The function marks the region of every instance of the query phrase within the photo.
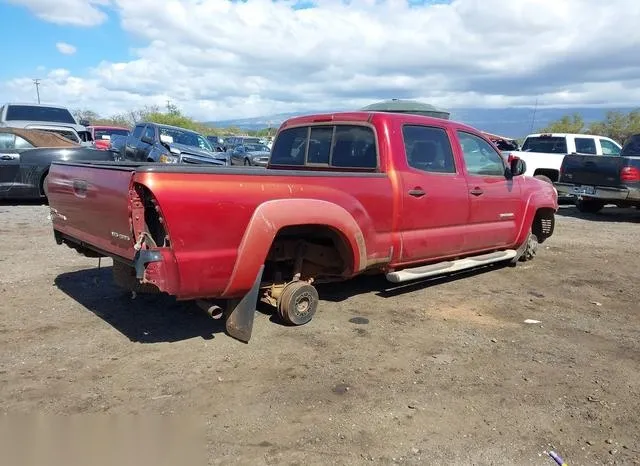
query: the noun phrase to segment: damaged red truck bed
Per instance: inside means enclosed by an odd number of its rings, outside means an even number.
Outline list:
[[[181,299],[223,300],[227,303],[226,326],[228,333],[241,341],[249,341],[258,299],[272,304],[286,323],[298,325],[309,322],[318,307],[318,295],[314,283],[348,279],[362,273],[384,273],[389,281],[398,283],[499,262],[533,259],[537,244],[552,235],[558,196],[550,184],[524,176],[524,162],[514,159],[507,164],[492,144],[478,130],[452,121],[407,114],[354,112],[296,117],[285,122],[278,131],[268,168],[222,168],[151,163],[55,163],[49,172],[48,193],[55,238],[87,255],[113,257],[116,282],[130,289],[162,291]]]

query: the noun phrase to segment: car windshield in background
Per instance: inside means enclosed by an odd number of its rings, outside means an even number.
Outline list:
[[[528,137],[525,141],[522,148],[522,152],[537,152],[542,153],[565,154],[567,153],[566,137],[564,137],[536,136],[538,137]]]
[[[99,129],[101,130],[96,130],[94,131],[96,140],[105,139],[106,139],[105,136],[109,136],[118,135],[127,136],[129,133],[129,131],[125,129]]]
[[[269,152],[270,150],[268,147],[262,144],[244,144],[245,147],[248,152]]]
[[[188,131],[182,131],[172,128],[160,127],[159,129],[160,135],[168,136],[172,138],[174,143],[194,147],[213,152],[213,149],[208,141],[203,137],[196,133]]]
[[[8,105],[6,113],[6,120],[19,121],[19,120],[28,121],[38,121],[55,122],[69,124],[77,124],[70,112],[66,108],[46,107],[23,105]]]

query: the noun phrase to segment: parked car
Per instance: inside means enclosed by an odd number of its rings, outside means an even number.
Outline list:
[[[105,126],[102,125],[98,126],[88,126],[87,129],[91,134],[94,141],[94,146],[100,150],[108,150],[110,144],[110,140],[114,135],[125,136],[125,137],[129,135],[129,130],[128,128],[113,126]]]
[[[318,293],[313,283],[340,281],[365,273],[383,273],[391,283],[403,283],[495,263],[531,260],[540,244],[553,234],[557,195],[551,184],[523,175],[526,163],[514,158],[508,165],[495,146],[476,129],[453,121],[417,115],[360,111],[291,118],[279,128],[267,170],[169,165],[134,165],[114,167],[84,163],[55,163],[51,170],[48,189],[55,240],[92,257],[107,255],[114,259],[114,279],[121,285],[134,290],[147,286],[182,299],[196,299],[218,317],[213,298],[227,300],[227,333],[242,341],[249,341],[258,299],[275,307],[282,321],[296,326],[309,322],[318,307]],[[78,196],[76,190],[91,192],[91,196]]]
[[[88,122],[78,122],[67,108],[59,106],[40,104],[26,104],[8,103],[0,108],[0,127],[8,127],[28,129],[35,129],[57,133],[73,142],[88,146],[93,145],[93,139],[90,133],[85,126]]]
[[[0,198],[41,198],[45,196],[45,181],[52,161],[112,161],[113,157],[108,153],[91,148],[84,147],[57,134],[45,131],[4,127],[0,129]]]
[[[231,156],[230,157],[232,165],[261,166],[266,167],[269,160],[270,150],[266,145],[258,143],[244,143],[234,147],[231,152]]]
[[[555,184],[559,179],[560,167],[566,154],[614,155],[620,155],[621,146],[612,139],[595,135],[581,134],[550,133],[546,134],[530,134],[524,141],[520,151],[512,151],[511,154],[525,161],[527,165],[526,176],[533,176]]]
[[[156,162],[174,164],[181,163],[219,165],[229,165],[228,155],[220,152],[215,152],[206,138],[197,132],[177,127],[148,122],[146,123],[138,123],[127,137],[123,139],[119,138],[110,144],[110,149],[118,154],[118,159],[139,162]]]
[[[598,213],[606,204],[613,204],[619,207],[640,207],[640,133],[630,138],[624,145],[619,155],[606,157],[595,155],[588,155],[570,154],[565,156],[561,168],[560,182],[555,185],[560,193],[577,196],[576,206],[581,212],[592,213]]]
[[[244,136],[233,136],[225,138],[225,142],[226,152],[230,152],[237,146],[243,144],[261,144],[260,138],[256,137]]]

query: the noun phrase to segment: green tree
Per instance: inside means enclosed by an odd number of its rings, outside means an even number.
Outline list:
[[[539,130],[540,133],[583,133],[586,128],[584,120],[580,114],[575,113],[571,115],[566,115],[556,121],[552,122],[547,126]]]

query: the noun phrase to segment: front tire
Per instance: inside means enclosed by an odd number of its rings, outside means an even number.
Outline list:
[[[601,201],[590,199],[579,199],[576,203],[577,209],[582,213],[586,213],[595,214],[601,211],[604,207],[605,203]]]
[[[297,326],[306,324],[312,319],[317,309],[319,300],[318,292],[313,286],[306,282],[302,281],[296,281],[288,284],[284,289],[279,299],[277,307],[279,316],[284,323]]]

